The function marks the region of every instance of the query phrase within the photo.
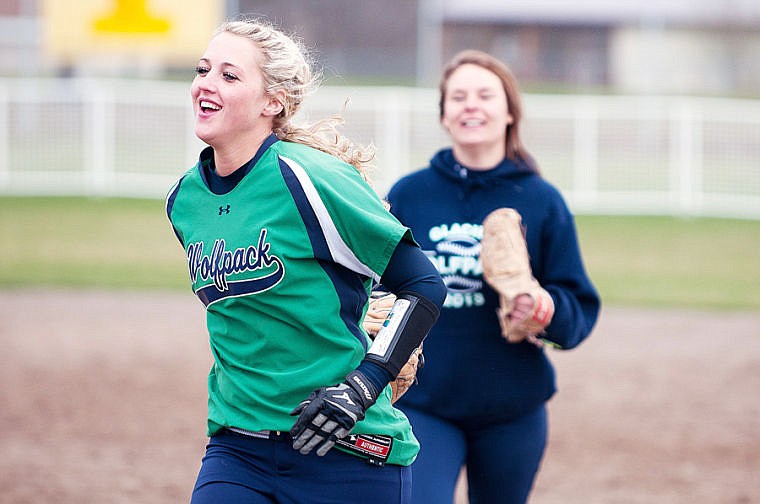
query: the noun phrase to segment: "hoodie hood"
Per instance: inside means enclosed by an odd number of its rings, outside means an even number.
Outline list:
[[[508,180],[517,178],[527,175],[534,175],[537,173],[527,163],[521,160],[516,162],[506,158],[493,168],[486,170],[473,170],[458,162],[454,156],[452,148],[446,148],[439,151],[430,159],[430,167],[447,178],[473,188],[492,185],[498,185]]]

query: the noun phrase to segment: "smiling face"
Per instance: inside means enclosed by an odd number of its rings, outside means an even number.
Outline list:
[[[468,63],[460,66],[452,72],[447,81],[443,102],[441,122],[452,138],[455,153],[478,152],[480,157],[487,153],[487,159],[492,159],[494,164],[503,159],[506,151],[507,126],[513,122],[509,109],[507,98],[502,82],[496,74],[478,65]]]
[[[260,51],[250,39],[223,31],[211,40],[196,69],[196,75],[191,87],[191,94],[195,116],[195,134],[203,141],[218,150],[256,149],[272,129],[272,119],[283,109],[280,101],[266,94],[263,77],[258,63],[262,57]]]

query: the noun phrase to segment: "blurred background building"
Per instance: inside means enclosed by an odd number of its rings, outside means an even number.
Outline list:
[[[381,1],[323,0],[0,0],[0,76],[27,75],[94,75],[186,76],[211,29],[220,19],[243,13],[266,17],[287,30],[298,33],[311,45],[325,69],[329,84],[352,83],[434,85],[442,62],[460,49],[471,48],[485,49],[509,63],[527,90],[570,92],[594,90],[605,92],[760,96],[760,3],[756,0],[576,0],[538,0],[506,2],[502,0],[387,0]],[[132,29],[145,35],[155,29],[155,44],[139,42],[131,35],[104,37],[104,28],[93,24],[93,13],[125,13],[158,23]],[[184,38],[172,35],[162,21],[169,22]],[[99,37],[86,36],[99,29]]]
[[[425,164],[433,152],[448,142],[438,119],[436,86],[442,63],[459,50],[473,47],[492,53],[511,65],[525,92],[523,139],[538,161],[544,174],[562,190],[573,211],[591,213],[648,213],[723,216],[760,219],[760,0],[510,0],[0,0],[0,194],[63,194],[160,198],[178,175],[196,163],[201,144],[194,134],[189,89],[195,66],[218,22],[244,14],[267,18],[282,29],[300,35],[324,70],[325,84],[299,111],[305,121],[342,113],[347,137],[377,146],[375,184],[382,195],[396,178]]]

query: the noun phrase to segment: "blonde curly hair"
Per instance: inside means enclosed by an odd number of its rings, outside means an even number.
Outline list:
[[[283,91],[282,110],[274,119],[273,132],[279,139],[304,144],[330,154],[355,167],[369,183],[369,172],[372,168],[371,163],[375,156],[375,147],[371,144],[366,146],[357,144],[339,132],[337,127],[345,123],[343,117],[339,113],[311,124],[297,125],[291,121],[300,108],[306,96],[316,91],[321,83],[321,73],[314,71],[310,55],[299,38],[291,36],[276,28],[269,22],[254,18],[243,19],[224,22],[215,30],[215,35],[226,32],[247,38],[255,44],[262,54],[262,60],[259,65],[263,76],[266,90],[271,96]]]

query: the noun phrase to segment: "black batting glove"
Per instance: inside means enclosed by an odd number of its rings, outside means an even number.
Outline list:
[[[334,386],[322,387],[314,391],[289,414],[299,416],[290,431],[293,441],[293,448],[304,454],[309,454],[315,447],[317,456],[323,456],[331,449],[337,439],[347,436],[356,423],[364,418],[366,410],[376,401],[379,393],[360,371],[352,371],[343,382]]]

